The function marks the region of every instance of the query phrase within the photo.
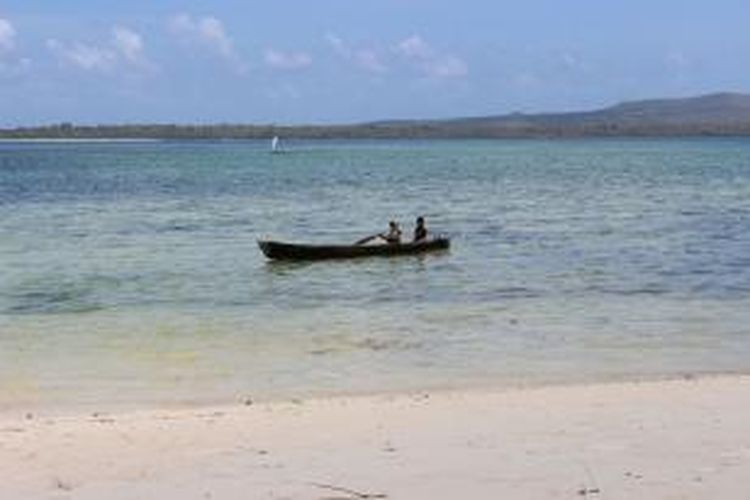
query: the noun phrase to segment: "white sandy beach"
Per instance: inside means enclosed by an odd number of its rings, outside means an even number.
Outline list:
[[[564,498],[638,499],[750,499],[750,376],[724,376],[684,380],[549,387],[492,391],[447,392],[338,398],[177,410],[153,410],[115,414],[56,416],[37,414],[6,414],[0,418],[0,498],[5,499],[345,499],[368,498],[411,499],[541,499]]]

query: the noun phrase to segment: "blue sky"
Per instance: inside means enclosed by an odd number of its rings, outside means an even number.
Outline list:
[[[503,113],[589,109],[631,99],[699,94],[720,91],[750,91],[750,0],[633,0],[616,2],[599,0],[451,1],[429,0],[213,0],[129,0],[125,2],[82,0],[0,0],[0,126],[30,125],[66,121],[81,123],[169,122],[334,123],[396,118],[432,118]]]

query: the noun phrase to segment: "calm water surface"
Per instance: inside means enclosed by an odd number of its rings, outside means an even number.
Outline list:
[[[173,143],[0,143],[0,409],[46,405],[146,405],[233,401],[248,395],[264,398],[318,394],[668,376],[685,373],[750,371],[750,141],[737,139],[677,140],[288,142],[286,154],[269,155],[267,142]],[[399,219],[409,233],[418,214],[425,215],[431,229],[453,237],[451,252],[419,257],[299,264],[269,263],[256,248],[256,238],[345,243],[384,229],[390,217]]]

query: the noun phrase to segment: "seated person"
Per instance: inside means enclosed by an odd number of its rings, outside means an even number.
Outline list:
[[[389,244],[399,244],[401,240],[401,231],[396,221],[389,221],[389,231],[384,234],[378,235],[383,239]]]
[[[414,242],[418,242],[426,240],[428,234],[423,217],[419,216],[416,220],[416,226],[414,230]]]

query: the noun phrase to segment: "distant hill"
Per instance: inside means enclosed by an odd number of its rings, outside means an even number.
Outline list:
[[[526,136],[649,135],[750,135],[750,95],[737,93],[717,93],[698,97],[648,100],[625,102],[600,110],[581,112],[529,114],[517,113],[505,115],[463,118],[433,121],[403,121],[377,122],[375,126],[388,128],[397,127],[440,130],[449,135],[489,137]]]
[[[698,97],[649,100],[626,102],[599,110],[580,112],[528,114],[516,113],[504,115],[460,118],[441,120],[399,120],[347,125],[321,125],[289,126],[232,124],[200,125],[150,124],[79,126],[68,123],[29,128],[0,129],[0,138],[42,138],[75,139],[121,138],[136,139],[148,138],[165,139],[255,139],[270,138],[277,135],[287,138],[504,138],[549,137],[628,136],[668,136],[733,135],[750,136],[750,95],[737,93],[717,93]]]
[[[750,119],[750,95],[735,93],[717,93],[698,97],[678,99],[667,99],[626,102],[598,112],[602,117],[624,122],[631,121],[645,121],[655,123],[683,123],[687,122],[696,123],[721,124],[726,123],[747,123]]]

